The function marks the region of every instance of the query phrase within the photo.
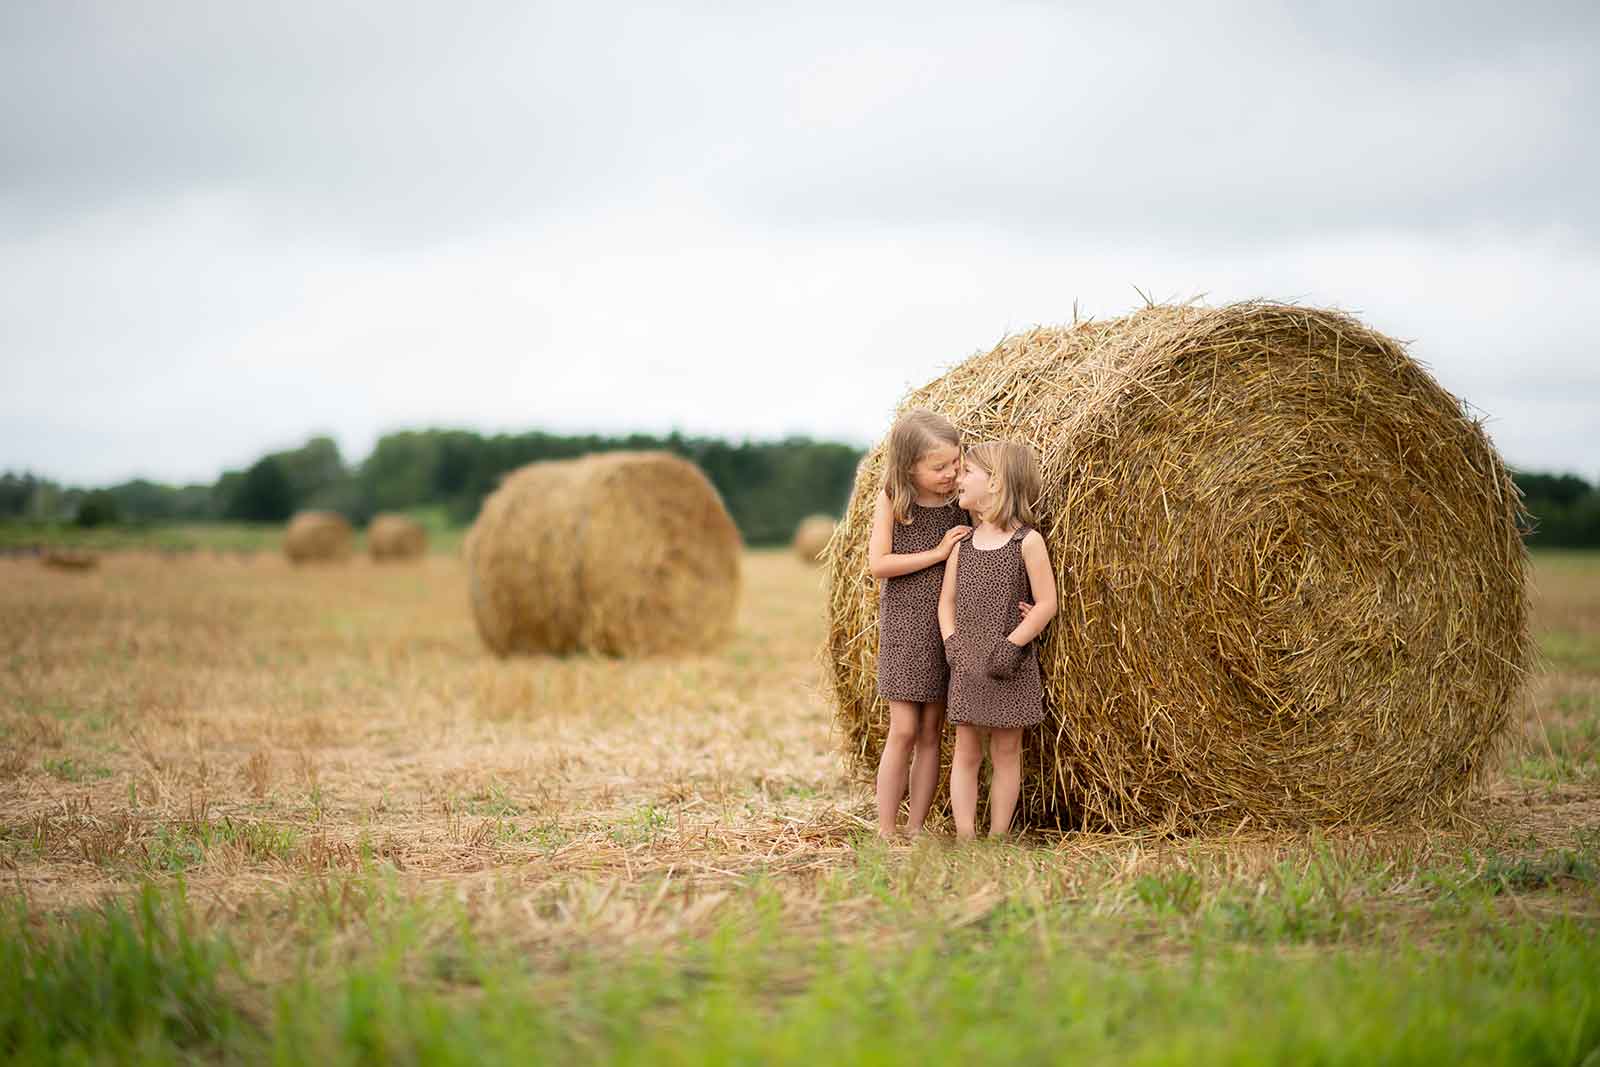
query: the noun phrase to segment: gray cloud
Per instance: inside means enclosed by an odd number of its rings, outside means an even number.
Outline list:
[[[342,232],[367,241],[425,241],[637,198],[659,183],[787,226],[828,220],[879,225],[948,221],[1052,232],[1162,232],[1175,240],[1271,237],[1354,226],[1429,228],[1504,222],[1594,228],[1596,208],[1585,190],[1600,170],[1590,136],[1600,78],[1589,59],[1600,17],[1591,5],[1241,5],[1145,13],[1123,7],[1017,6],[690,13],[485,5],[93,5],[44,3],[9,7],[0,62],[8,224],[27,225],[113,203],[226,188],[284,227]]]
[[[1275,240],[1360,227],[1429,230],[1508,224],[1575,228],[1593,237],[1597,215],[1588,189],[1600,172],[1592,136],[1600,84],[1589,55],[1596,35],[1568,23],[1523,25],[1499,52],[1473,60],[1462,42],[1495,36],[1499,25],[1470,26],[1470,12],[1392,26],[1375,11],[1356,11],[1334,26],[1305,26],[1274,10],[1265,18],[1214,20],[1208,7],[1189,7],[1187,16],[1163,13],[1158,27],[1119,17],[1076,21],[1023,12],[1012,21],[975,21],[969,32],[911,33],[876,46],[849,45],[795,85],[781,124],[718,176],[731,193],[793,225],[820,218],[876,225],[924,224],[953,218],[1069,239],[1085,233],[1160,235],[1173,242]],[[773,146],[802,140],[806,150],[782,157]],[[1448,33],[1431,54],[1428,31],[1447,24]],[[1387,33],[1414,45],[1404,57]],[[1368,27],[1354,36],[1329,31]]]
[[[621,100],[578,68],[577,58],[596,46],[596,27],[576,26],[512,3],[475,7],[368,5],[221,5],[202,3],[156,5],[39,5],[10,15],[0,59],[0,91],[10,103],[0,119],[7,155],[3,184],[9,226],[38,227],[107,206],[168,202],[201,192],[227,192],[277,224],[298,232],[325,230],[379,242],[426,242],[560,208],[563,197],[583,188],[609,162],[610,142],[627,124]]]
[[[759,435],[802,430],[870,440],[901,390],[1012,328],[1068,317],[1074,297],[1102,315],[1127,309],[1136,283],[1160,296],[1277,297],[1344,306],[1416,345],[1447,385],[1488,410],[1513,462],[1593,469],[1575,400],[1600,393],[1581,301],[1600,265],[1596,204],[1599,9],[1587,4],[1240,4],[1155,11],[1105,3],[684,8],[346,3],[143,5],[22,0],[0,7],[0,357],[9,387],[0,403],[0,467],[22,465],[91,481],[138,473],[197,478],[313,431],[333,431],[357,454],[384,428],[439,422],[494,427],[644,428]],[[195,437],[214,443],[215,455],[191,456]]]

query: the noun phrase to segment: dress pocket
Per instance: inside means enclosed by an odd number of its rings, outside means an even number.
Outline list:
[[[1014,676],[1024,660],[1027,650],[1026,646],[1018,646],[1002,636],[991,649],[986,659],[985,667],[987,675],[997,680],[1008,680]]]

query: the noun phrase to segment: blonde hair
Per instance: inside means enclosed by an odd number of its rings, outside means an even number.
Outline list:
[[[988,513],[977,517],[1006,529],[1016,526],[1038,527],[1038,508],[1042,497],[1042,475],[1035,451],[1029,446],[1008,442],[993,441],[975,445],[967,450],[966,457],[974,465],[988,473],[995,486],[994,498]]]
[[[905,524],[911,522],[911,507],[917,492],[912,476],[912,468],[927,452],[941,444],[948,444],[960,449],[961,441],[955,426],[945,418],[927,410],[913,409],[902,414],[893,425],[886,440],[884,488],[889,498],[896,523]]]

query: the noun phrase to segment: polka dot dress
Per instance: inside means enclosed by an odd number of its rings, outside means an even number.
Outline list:
[[[1042,685],[1035,643],[1030,642],[1013,676],[1001,680],[990,676],[986,666],[991,653],[1021,621],[1018,603],[1034,600],[1020,546],[1029,529],[1021,527],[1003,545],[989,551],[975,548],[970,534],[960,542],[957,560],[956,629],[945,646],[950,672],[947,721],[991,728],[1018,728],[1036,725],[1043,720]]]
[[[887,700],[942,702],[946,699],[948,674],[937,617],[937,606],[945,569],[942,562],[918,571],[885,579],[881,582],[879,608],[878,695]],[[913,503],[910,524],[893,523],[892,553],[913,554],[936,548],[951,527],[970,524],[967,513],[953,504],[927,508]]]

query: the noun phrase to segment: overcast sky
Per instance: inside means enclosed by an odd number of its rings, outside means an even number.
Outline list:
[[[1274,298],[1341,307],[1411,346],[1447,387],[1479,408],[1512,464],[1600,476],[1600,363],[1593,312],[1600,273],[1600,4],[1481,3],[1002,4],[609,6],[602,4],[6,0],[0,14],[0,466],[92,485],[138,476],[199,482],[325,431],[356,461],[385,430],[448,425],[486,430],[648,430],[768,438],[796,432],[869,443],[904,390],[1019,327],[1128,312],[1141,298]]]

